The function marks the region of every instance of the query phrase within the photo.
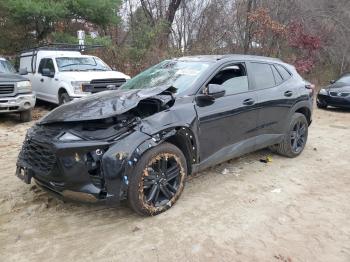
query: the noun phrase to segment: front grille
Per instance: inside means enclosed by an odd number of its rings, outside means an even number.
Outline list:
[[[41,143],[29,138],[30,139],[26,139],[23,145],[22,150],[20,156],[26,163],[30,165],[31,169],[32,167],[34,171],[39,171],[43,173],[49,173],[52,169],[56,163],[56,158],[51,148],[47,145],[43,143]]]
[[[36,125],[28,130],[21,152],[19,156],[19,160],[26,163],[33,171],[37,171],[43,173],[49,173],[53,168],[57,161],[54,153],[50,145],[53,139],[62,131],[58,128],[49,128],[44,126]]]
[[[84,92],[88,92],[95,93],[107,90],[113,90],[117,89],[126,82],[126,79],[121,78],[119,79],[97,79],[91,80],[90,84],[84,84],[83,87],[82,86]]]
[[[116,84],[125,83],[126,81],[125,79],[121,78],[117,78],[115,79],[97,79],[91,80],[90,84]]]
[[[330,95],[334,97],[345,97],[349,96],[349,93],[344,93],[338,92],[340,93],[336,92],[330,92]]]
[[[9,84],[3,85],[5,84],[1,85],[0,86],[0,95],[10,94],[14,93],[14,85]]]

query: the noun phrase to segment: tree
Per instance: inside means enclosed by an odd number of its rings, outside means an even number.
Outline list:
[[[48,40],[48,37],[54,32],[61,29],[62,31],[69,32],[73,25],[78,25],[72,28],[82,28],[85,24],[90,23],[97,27],[101,27],[104,31],[109,24],[117,24],[119,20],[118,13],[121,4],[121,0],[106,0],[100,1],[78,0],[5,0],[0,0],[0,9],[5,15],[3,19],[3,26],[7,27],[11,25],[24,29],[24,33],[22,39],[33,40],[24,42],[34,42],[39,43]],[[10,33],[7,38],[11,39],[12,35]]]

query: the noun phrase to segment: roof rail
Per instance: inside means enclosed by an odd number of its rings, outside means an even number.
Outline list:
[[[77,44],[57,43],[48,43],[46,44],[45,44],[27,49],[21,51],[22,53],[25,52],[29,52],[41,50],[51,50],[62,51],[60,50],[69,51],[86,51],[90,50],[105,47],[102,45],[81,45]]]

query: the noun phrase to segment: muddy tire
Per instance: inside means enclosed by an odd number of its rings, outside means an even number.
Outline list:
[[[20,112],[20,121],[23,122],[30,122],[32,119],[32,112],[31,110],[28,110]]]
[[[184,188],[187,174],[187,169],[186,160],[181,150],[175,146],[169,143],[163,143],[158,146],[147,151],[145,153],[137,163],[132,174],[129,178],[128,201],[131,208],[140,215],[149,216],[153,216],[161,213],[167,210],[174,205],[180,196]]]
[[[72,100],[68,94],[69,93],[64,92],[60,94],[59,95],[59,105],[62,105],[71,101]]]
[[[296,157],[301,154],[305,147],[307,141],[308,133],[308,123],[306,118],[303,114],[299,113],[295,113],[292,117],[288,131],[281,143],[270,147],[270,150],[281,155],[292,158]]]

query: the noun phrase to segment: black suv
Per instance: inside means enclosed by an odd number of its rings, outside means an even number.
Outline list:
[[[16,175],[29,184],[32,177],[39,186],[59,196],[94,202],[100,200],[110,203],[117,203],[123,199],[127,199],[134,210],[143,215],[156,215],[170,208],[178,199],[184,188],[186,176],[235,157],[266,147],[288,157],[296,157],[304,150],[308,134],[308,127],[311,123],[313,92],[309,85],[299,76],[294,67],[276,59],[254,56],[227,55],[223,56],[206,56],[186,57],[164,61],[141,73],[123,85],[119,90],[102,92],[65,105],[57,108],[47,115],[28,131],[22,150],[19,155]]]

